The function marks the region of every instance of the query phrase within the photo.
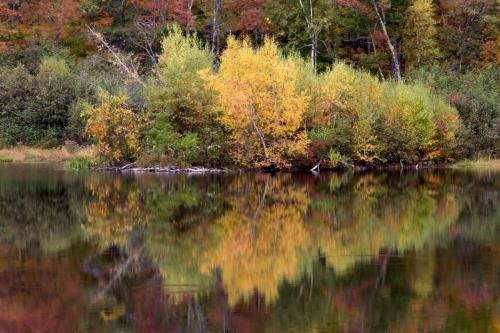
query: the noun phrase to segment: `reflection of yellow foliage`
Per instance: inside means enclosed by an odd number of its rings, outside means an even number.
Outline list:
[[[123,188],[123,178],[116,177],[110,182],[95,184],[91,182],[89,185],[92,193],[92,200],[88,203],[86,208],[87,218],[87,223],[81,226],[87,235],[97,237],[101,242],[103,246],[108,246],[111,244],[116,244],[125,245],[129,234],[135,225],[142,220],[141,212],[140,193],[138,187],[130,188]]]
[[[256,175],[235,177],[224,195],[225,203],[218,214],[188,225],[180,231],[173,221],[183,217],[175,212],[194,200],[191,195],[169,192],[168,196],[155,196],[157,203],[146,205],[144,187],[132,182],[130,187],[124,178],[116,178],[106,182],[88,182],[92,198],[87,205],[88,223],[82,227],[87,234],[100,240],[107,246],[114,244],[125,245],[132,229],[155,214],[160,214],[161,220],[149,223],[145,231],[145,251],[157,260],[167,293],[176,301],[188,295],[201,295],[210,291],[216,282],[215,275],[220,277],[230,305],[235,305],[240,299],[248,299],[256,292],[262,294],[268,303],[277,300],[279,285],[285,280],[294,281],[300,277],[315,258],[317,253],[322,253],[338,274],[342,274],[359,262],[373,260],[382,249],[396,249],[401,252],[419,249],[436,240],[458,217],[459,207],[455,196],[444,188],[435,176],[421,176],[394,183],[392,178],[374,174],[332,175],[328,179],[320,178],[327,192],[308,192],[306,187],[288,174],[270,175]],[[432,269],[417,278],[413,285],[415,292],[424,298],[429,293]],[[149,207],[146,215],[144,207]]]
[[[108,308],[102,309],[99,313],[100,318],[104,321],[113,321],[117,320],[125,314],[125,305],[122,303],[116,303],[116,300],[114,304]]]
[[[259,177],[259,191],[249,191],[244,188],[249,185],[240,179],[233,184],[234,194],[230,199],[232,209],[219,220],[218,224],[221,228],[220,243],[216,250],[209,254],[203,269],[207,271],[211,268],[220,267],[224,286],[227,293],[229,303],[234,304],[242,298],[248,298],[256,291],[261,292],[270,303],[277,298],[279,284],[285,279],[294,280],[298,275],[298,251],[306,245],[307,235],[302,220],[302,216],[307,206],[307,196],[303,188],[283,184],[289,177]]]

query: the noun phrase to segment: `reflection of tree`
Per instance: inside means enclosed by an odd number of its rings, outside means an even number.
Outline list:
[[[211,272],[204,272],[200,269],[205,253],[214,247],[217,237],[213,223],[223,212],[225,208],[225,189],[230,179],[221,178],[216,180],[208,178],[203,179],[181,178],[169,185],[156,188],[150,197],[147,205],[150,217],[146,234],[145,245],[147,253],[153,258],[158,265],[164,281],[166,292],[170,293],[175,299],[181,299],[187,295],[199,295],[208,292],[213,285],[214,280]]]
[[[289,175],[274,177],[267,175],[257,175],[251,179],[244,177],[238,178],[231,184],[228,200],[231,207],[220,219],[215,226],[220,241],[215,249],[207,254],[203,267],[205,271],[218,267],[221,271],[223,284],[228,296],[228,304],[234,304],[241,298],[248,298],[257,290],[264,295],[267,301],[271,302],[275,300],[278,294],[278,286],[285,279],[294,279],[300,273],[298,269],[298,253],[307,241],[307,234],[304,228],[302,216],[306,209],[308,201],[305,189],[299,186],[294,186]]]
[[[0,331],[19,326],[22,320],[58,331],[78,321],[79,311],[86,312],[81,321],[88,331],[125,331],[128,325],[139,331],[198,331],[210,328],[242,332],[306,332],[318,329],[345,331],[495,331],[495,309],[499,292],[496,281],[500,268],[498,262],[499,198],[498,179],[489,175],[474,176],[457,172],[420,172],[411,173],[322,174],[318,176],[249,174],[223,177],[133,177],[92,174],[75,178],[60,175],[44,180],[25,182],[0,176],[0,272]],[[14,243],[27,251],[46,254],[36,261],[30,258],[22,262],[2,260],[13,256],[4,245]],[[39,323],[39,316],[50,318],[58,315],[42,309],[53,301],[55,310],[68,307],[59,324]],[[84,309],[80,296],[83,280],[87,302],[95,302]],[[50,283],[49,277],[68,290],[60,291]],[[67,259],[79,255],[78,268]],[[54,249],[59,250],[60,259],[51,258]],[[34,294],[27,297],[25,286]],[[87,243],[77,243],[82,235]]]
[[[29,166],[18,166],[14,169],[0,170],[0,243],[7,244],[16,244],[19,248],[32,247],[39,247],[42,251],[51,253],[69,247],[79,235],[79,226],[84,217],[81,211],[80,201],[84,192],[78,178],[74,179],[63,174],[54,172],[50,169],[41,168],[35,169]]]
[[[495,331],[499,326],[495,314],[498,295],[497,283],[499,264],[491,261],[499,255],[495,240],[499,234],[487,234],[486,230],[496,230],[500,219],[495,219],[499,212],[493,205],[499,194],[494,178],[477,179],[473,176],[463,177],[454,173],[418,174],[405,174],[398,178],[363,175],[341,176],[333,175],[313,181],[308,219],[307,229],[311,236],[313,246],[326,255],[326,267],[319,265],[294,283],[281,285],[279,302],[271,306],[267,331],[305,332],[327,327],[332,331],[353,332],[426,332],[432,331],[467,332]],[[395,256],[378,255],[378,250],[388,248]],[[482,240],[483,247],[475,248],[470,237]],[[314,284],[311,291],[307,290],[313,278]],[[371,183],[372,190],[363,187]],[[458,243],[450,246],[450,239]],[[432,250],[443,246],[443,250]],[[484,192],[487,198],[481,197]]]
[[[311,219],[320,221],[308,224],[310,234],[314,240],[313,244],[326,255],[328,261],[338,272],[343,272],[357,262],[374,258],[381,249],[387,248],[403,252],[413,249],[418,249],[438,238],[457,219],[459,207],[453,194],[438,190],[439,186],[430,184],[426,179],[413,179],[409,177],[398,182],[393,182],[388,177],[369,174],[353,177],[350,182],[345,182],[339,187],[332,186],[338,176],[332,174],[329,184],[333,191],[316,195],[311,204]],[[323,204],[314,204],[316,200],[323,202]]]

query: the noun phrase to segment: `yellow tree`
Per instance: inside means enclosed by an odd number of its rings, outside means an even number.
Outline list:
[[[239,41],[229,37],[227,50],[221,55],[220,71],[215,75],[205,77],[218,93],[218,105],[222,111],[221,121],[230,133],[230,139],[234,147],[232,155],[235,162],[245,167],[267,167],[272,166],[280,168],[289,167],[291,160],[303,154],[306,150],[308,141],[303,126],[303,117],[307,103],[307,97],[298,92],[298,72],[294,62],[281,56],[274,41],[267,39],[262,47],[256,50],[252,48],[248,40]]]
[[[412,4],[407,10],[403,30],[403,55],[408,69],[421,65],[427,65],[439,55],[439,50],[437,44],[437,32],[436,21],[434,17],[434,8],[431,0],[414,0]]]

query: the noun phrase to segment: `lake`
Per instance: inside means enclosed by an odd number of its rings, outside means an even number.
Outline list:
[[[0,332],[390,332],[500,332],[500,172],[451,170],[341,173],[325,173],[213,175],[173,175],[92,173],[64,171],[61,166],[39,164],[0,164]]]

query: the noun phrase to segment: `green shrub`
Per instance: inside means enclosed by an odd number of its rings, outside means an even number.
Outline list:
[[[145,92],[146,111],[150,119],[147,136],[145,153],[149,155],[149,159],[167,158],[170,163],[193,164],[220,164],[225,135],[217,120],[218,116],[214,108],[214,101],[215,93],[200,76],[200,71],[210,71],[214,61],[214,56],[207,48],[202,46],[200,40],[195,36],[185,37],[178,26],[174,26],[162,43],[163,50],[159,57],[159,71],[158,76],[149,78]]]
[[[500,121],[499,112],[500,90],[496,87],[500,86],[500,65],[491,65],[479,71],[461,74],[441,66],[428,69],[420,69],[408,74],[408,81],[421,83],[432,88],[436,94],[447,100],[457,108],[463,126],[458,132],[459,136],[457,142],[459,157],[472,157],[478,154],[484,154],[499,157],[500,153]]]
[[[164,113],[158,113],[152,121],[150,126],[151,126],[146,135],[145,141],[148,148],[146,152],[148,159],[159,162],[163,162],[183,164],[190,164],[196,162],[199,148],[199,137],[194,133],[189,133],[182,135],[175,131],[173,127],[169,122],[168,115]]]
[[[85,157],[77,157],[69,159],[65,162],[64,167],[65,169],[69,170],[73,170],[77,171],[82,170],[87,170],[91,168],[94,164],[94,162],[91,158]]]
[[[386,106],[383,111],[382,122],[382,129],[380,137],[384,147],[383,151],[384,157],[391,161],[396,161],[400,159],[404,159],[419,160],[427,157],[427,155],[432,149],[434,144],[435,126],[432,120],[433,116],[432,102],[430,98],[430,92],[421,86],[410,86],[400,83],[389,83],[385,85],[384,94],[384,103]]]
[[[53,147],[61,144],[67,136],[67,128],[69,121],[69,110],[75,98],[75,78],[65,61],[52,57],[43,59],[35,75],[30,74],[24,66],[20,65],[14,68],[8,67],[0,67],[0,75],[2,79],[0,83],[0,145],[13,145],[17,143],[47,147]]]

